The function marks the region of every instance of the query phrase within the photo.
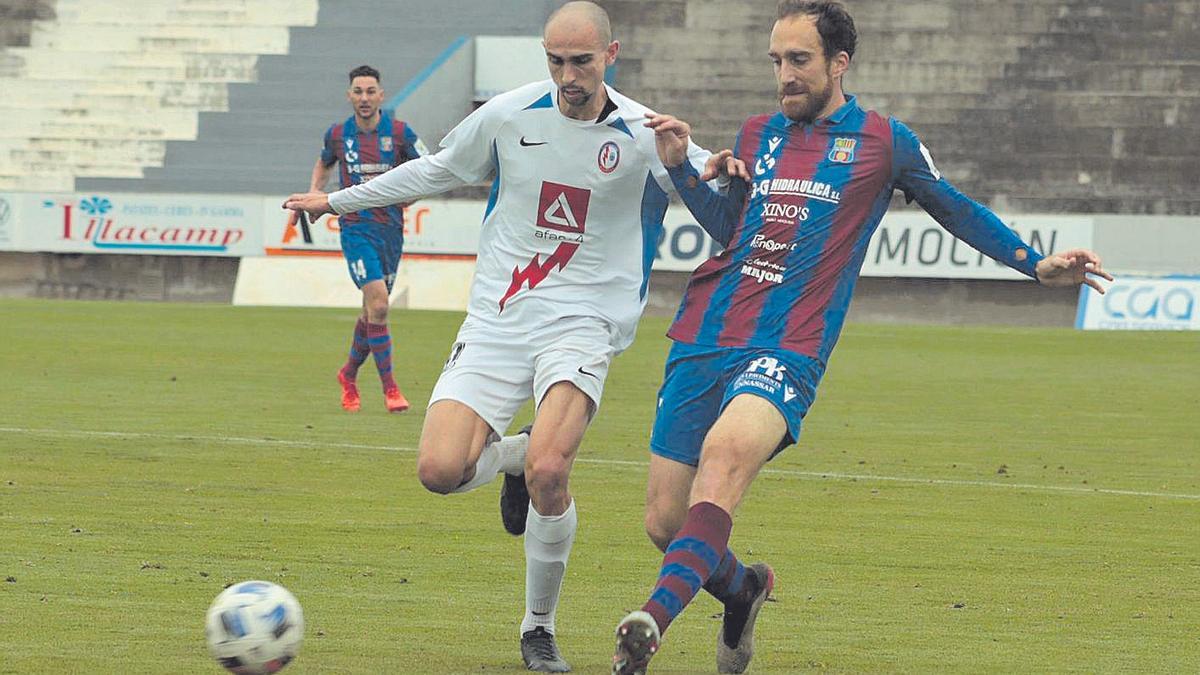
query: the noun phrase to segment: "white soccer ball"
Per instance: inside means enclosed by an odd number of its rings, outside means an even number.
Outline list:
[[[293,595],[280,585],[265,581],[245,581],[230,586],[218,595],[208,610],[206,620],[206,635],[210,652],[220,665],[239,675],[259,675],[278,672],[298,655],[303,636],[304,625],[301,607]]]

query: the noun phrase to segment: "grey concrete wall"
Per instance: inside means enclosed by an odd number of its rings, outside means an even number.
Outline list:
[[[0,252],[0,297],[201,302],[231,303],[239,262],[237,258],[127,255],[102,255]]]
[[[537,35],[556,2],[552,0],[405,0],[402,4],[387,0],[327,0],[321,3],[317,26],[290,29],[289,54],[262,56],[258,62],[258,82],[229,85],[229,112],[201,112],[196,141],[168,141],[164,166],[148,168],[143,179],[79,178],[75,186],[82,191],[186,192],[285,194],[306,188],[327,127],[353,114],[345,96],[348,70],[365,63],[380,69],[387,97],[400,92],[462,34]],[[436,128],[455,123],[469,112],[473,91],[457,102],[448,100],[452,90],[435,95],[421,115],[423,123]],[[414,122],[414,128],[421,134],[432,134]],[[412,99],[412,106],[426,106],[424,100]],[[444,112],[433,105],[446,105]]]
[[[1167,274],[1200,275],[1200,217],[1154,217],[1130,215],[1126,216],[1097,216],[1093,244],[1094,249],[1101,254],[1105,266],[1116,272],[1162,275]]]
[[[422,83],[415,88],[395,107],[395,117],[406,121],[419,136],[431,152],[436,152],[441,140],[454,126],[471,112],[474,93],[474,69],[475,47],[474,40],[469,40],[458,49]]]

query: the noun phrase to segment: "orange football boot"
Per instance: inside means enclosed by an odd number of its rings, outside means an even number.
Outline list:
[[[337,378],[342,390],[341,404],[344,410],[351,412],[356,412],[360,410],[361,404],[360,396],[355,381],[346,377],[340,369],[337,374]]]
[[[392,413],[398,413],[406,411],[410,406],[410,404],[398,388],[384,391],[385,399],[385,404],[388,411]]]

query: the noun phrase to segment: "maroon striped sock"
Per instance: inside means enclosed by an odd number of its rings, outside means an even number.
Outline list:
[[[657,584],[649,600],[641,609],[653,616],[662,634],[690,602],[720,564],[726,550],[732,526],[731,515],[715,504],[701,501],[689,509],[686,521],[666,550]]]
[[[343,374],[347,379],[352,380],[356,378],[358,370],[371,352],[367,336],[367,323],[364,317],[360,316],[356,323],[353,339],[347,361],[341,369]]]
[[[390,391],[397,388],[392,371],[392,343],[387,324],[367,323],[367,339],[371,353],[374,359],[384,391]]]

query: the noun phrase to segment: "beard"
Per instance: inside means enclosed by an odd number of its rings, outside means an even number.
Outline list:
[[[793,121],[808,124],[812,124],[823,109],[827,106],[832,97],[833,91],[833,77],[827,77],[825,88],[819,91],[809,91],[806,95],[800,90],[796,88],[780,87],[778,91],[780,99],[781,108],[787,118]],[[785,101],[784,97],[790,95],[802,95],[800,99]]]
[[[560,89],[560,93],[569,106],[577,108],[586,106],[593,97],[593,93],[579,88],[579,90],[570,95]]]

